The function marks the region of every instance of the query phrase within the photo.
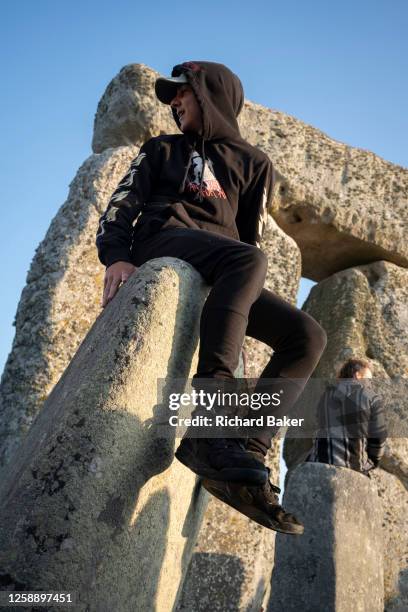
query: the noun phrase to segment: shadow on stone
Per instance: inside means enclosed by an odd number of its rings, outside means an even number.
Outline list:
[[[284,494],[283,505],[287,511],[292,512],[305,524],[305,530],[303,536],[276,535],[275,561],[268,612],[295,612],[302,610],[309,612],[320,610],[327,612],[345,612],[351,609],[378,612],[383,611],[383,575],[380,506],[376,487],[369,478],[353,470],[320,463],[304,463],[293,469]]]
[[[398,596],[391,598],[385,602],[384,612],[405,612],[408,608],[408,568],[407,568],[400,571],[399,575],[398,584]]]
[[[100,611],[114,608],[124,610],[150,610],[153,600],[161,610],[174,600],[202,515],[206,498],[195,486],[195,476],[173,459],[174,441],[155,438],[155,419],[151,412],[157,395],[157,378],[188,377],[198,340],[198,321],[203,297],[200,291],[192,301],[189,284],[201,282],[196,272],[184,262],[154,260],[145,265],[144,273],[131,278],[97,320],[62,377],[48,398],[8,470],[1,488],[0,574],[10,591],[19,583],[29,590],[75,591],[81,598],[77,610]],[[153,575],[145,573],[148,567],[153,569]]]
[[[194,586],[186,576],[186,583],[190,583],[190,589],[183,590],[183,595],[176,608],[177,612],[221,612],[240,612],[240,589],[237,589],[237,585],[242,584],[244,577],[244,569],[242,561],[233,556],[213,553],[194,553],[188,571],[194,572],[195,576],[200,576],[200,582]],[[217,600],[213,597],[210,593],[217,593]],[[228,579],[234,575],[233,583]]]

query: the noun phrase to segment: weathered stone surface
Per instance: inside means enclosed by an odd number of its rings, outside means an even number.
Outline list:
[[[383,400],[388,402],[394,386],[398,388],[408,375],[408,271],[388,262],[381,261],[342,271],[314,286],[303,308],[316,319],[327,332],[328,340],[325,352],[314,374],[317,377],[333,377],[344,360],[352,356],[370,358],[374,373],[374,382],[391,380]],[[382,469],[377,471],[381,486],[381,495],[384,507],[384,517],[383,521],[385,594],[386,601],[401,601],[408,608],[408,578],[405,570],[408,553],[408,445],[406,437],[390,437],[387,442],[385,454],[380,464]],[[284,458],[290,469],[303,460],[310,448],[310,440],[284,440]],[[406,420],[407,403],[405,395],[396,407]],[[399,435],[394,428],[394,436]]]
[[[104,269],[98,260],[95,244],[95,236],[99,217],[105,209],[110,196],[127,170],[131,160],[137,153],[138,147],[122,147],[115,150],[107,150],[99,155],[93,155],[84,162],[70,186],[68,198],[52,221],[45,237],[37,249],[27,277],[27,283],[22,293],[15,320],[16,332],[12,348],[5,366],[1,382],[0,413],[0,466],[7,464],[11,456],[28,430],[39,409],[66,367],[100,311]]]
[[[92,148],[95,153],[100,153],[110,147],[115,147],[137,145],[161,133],[173,133],[176,126],[167,106],[159,102],[154,93],[154,83],[159,74],[147,66],[140,64],[131,64],[123,67],[108,85],[98,105],[95,116]]]
[[[345,359],[357,353],[372,360],[377,376],[392,377],[408,377],[408,271],[387,261],[379,261],[369,265],[353,267],[336,274],[313,287],[304,307],[305,311],[309,313],[321,323],[330,336],[324,355],[315,373],[322,377],[333,375]]]
[[[301,537],[277,534],[274,571],[268,612],[314,612],[318,611],[333,612],[383,612],[383,585],[381,522],[381,505],[375,485],[367,477],[349,469],[309,462],[296,467],[293,471],[284,495],[283,503],[285,508],[295,513],[305,525],[305,532]]]
[[[246,102],[241,118],[242,135],[270,156],[282,178],[276,192],[273,215],[283,231],[294,238],[302,253],[302,275],[317,281],[345,268],[378,260],[385,259],[402,266],[408,267],[408,248],[404,230],[408,220],[406,203],[408,195],[408,170],[384,160],[371,152],[348,146],[331,138],[319,130],[283,113],[267,109],[258,104]]]
[[[385,612],[405,612],[408,608],[408,574],[407,570],[408,548],[408,497],[407,486],[397,476],[383,469],[377,469],[372,473],[372,477],[377,486],[381,502],[382,514],[382,528],[384,544],[384,578]],[[407,463],[408,455],[406,447],[406,441],[404,438],[405,448],[405,470]],[[393,449],[394,443],[400,441],[391,439]]]
[[[3,590],[74,591],[80,596],[76,611],[151,610],[153,601],[159,610],[170,610],[189,560],[207,498],[195,482],[195,475],[173,459],[174,440],[158,439],[154,428],[167,412],[157,398],[157,379],[187,378],[196,365],[200,311],[208,289],[197,272],[188,264],[172,258],[162,258],[145,264],[132,276],[98,318],[59,382],[53,390],[8,469],[0,490],[0,569]]]
[[[280,227],[298,243],[302,253],[303,275],[314,280],[320,280],[342,269],[377,260],[386,259],[401,266],[408,266],[408,249],[403,227],[407,224],[408,170],[384,160],[368,151],[348,146],[332,139],[321,131],[286,114],[246,101],[239,118],[242,136],[266,152],[272,159],[281,178],[276,194],[273,214]],[[169,109],[155,101],[153,83],[159,74],[142,64],[130,64],[122,69],[109,85],[102,99],[95,121],[94,150],[99,152],[107,147],[128,144],[144,137],[177,131]],[[140,128],[141,118],[147,122]]]

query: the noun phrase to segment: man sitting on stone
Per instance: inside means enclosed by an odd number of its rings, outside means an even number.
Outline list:
[[[287,388],[285,408],[288,412],[303,389],[302,384],[289,385],[292,378],[305,383],[317,365],[326,344],[326,334],[320,325],[309,315],[263,287],[267,268],[267,258],[260,245],[274,186],[274,170],[268,155],[241,138],[237,118],[245,102],[241,80],[223,64],[191,60],[174,66],[171,77],[157,79],[155,86],[156,95],[161,102],[170,106],[174,120],[181,133],[153,137],[144,143],[125,176],[112,196],[105,212],[100,219],[96,242],[100,261],[106,266],[103,300],[104,307],[113,299],[120,285],[140,266],[150,259],[168,256],[188,261],[212,287],[203,308],[200,323],[200,346],[197,372],[193,378],[193,386],[197,380],[229,381],[234,378],[245,334],[271,346],[274,352],[259,379],[277,379],[276,389]],[[271,435],[266,431],[252,438],[196,438],[185,435],[176,452],[176,458],[197,474],[217,482],[230,501],[232,492],[227,490],[230,483],[253,487],[251,494],[245,489],[235,496],[236,508],[247,514],[249,506],[268,519],[268,526],[292,533],[301,533],[303,526],[279,506],[264,460],[271,443]]]
[[[369,362],[363,359],[351,358],[342,365],[338,374],[336,383],[329,385],[319,402],[318,409],[318,432],[314,440],[313,447],[305,461],[324,463],[350,468],[369,476],[371,470],[377,467],[384,452],[385,443],[387,434],[382,399],[370,389],[369,380],[373,377]]]

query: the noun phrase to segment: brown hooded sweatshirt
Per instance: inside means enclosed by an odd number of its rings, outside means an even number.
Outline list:
[[[197,61],[176,65],[172,71],[172,77],[185,73],[202,110],[203,128],[202,135],[190,132],[153,137],[145,143],[110,199],[106,210],[100,218],[96,240],[99,259],[107,267],[118,261],[132,262],[132,243],[148,236],[165,227],[187,227],[214,232],[259,247],[266,222],[268,205],[272,197],[274,182],[273,166],[266,154],[243,139],[240,134],[237,119],[244,102],[243,88],[239,78],[224,65],[211,62]],[[176,110],[172,109],[174,120],[180,126]]]

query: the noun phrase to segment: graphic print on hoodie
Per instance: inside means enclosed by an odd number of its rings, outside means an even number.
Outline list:
[[[117,261],[132,261],[132,241],[142,239],[163,228],[173,226],[207,230],[259,247],[265,227],[274,184],[274,171],[271,161],[265,153],[241,138],[237,118],[244,104],[244,96],[241,80],[223,64],[197,61],[176,65],[172,71],[172,76],[185,74],[201,108],[203,129],[201,134],[190,132],[153,137],[143,144],[137,157],[113,194],[104,213],[99,220],[96,242],[99,260],[108,267]],[[180,125],[176,109],[172,108],[173,119],[180,130]]]
[[[203,160],[197,151],[193,150],[190,167],[188,173],[185,188],[186,191],[191,193],[198,198],[200,190],[200,184],[202,184],[202,196],[209,198],[228,199],[219,182],[215,177],[212,162],[208,157],[206,157],[203,181],[201,182],[203,171]]]

